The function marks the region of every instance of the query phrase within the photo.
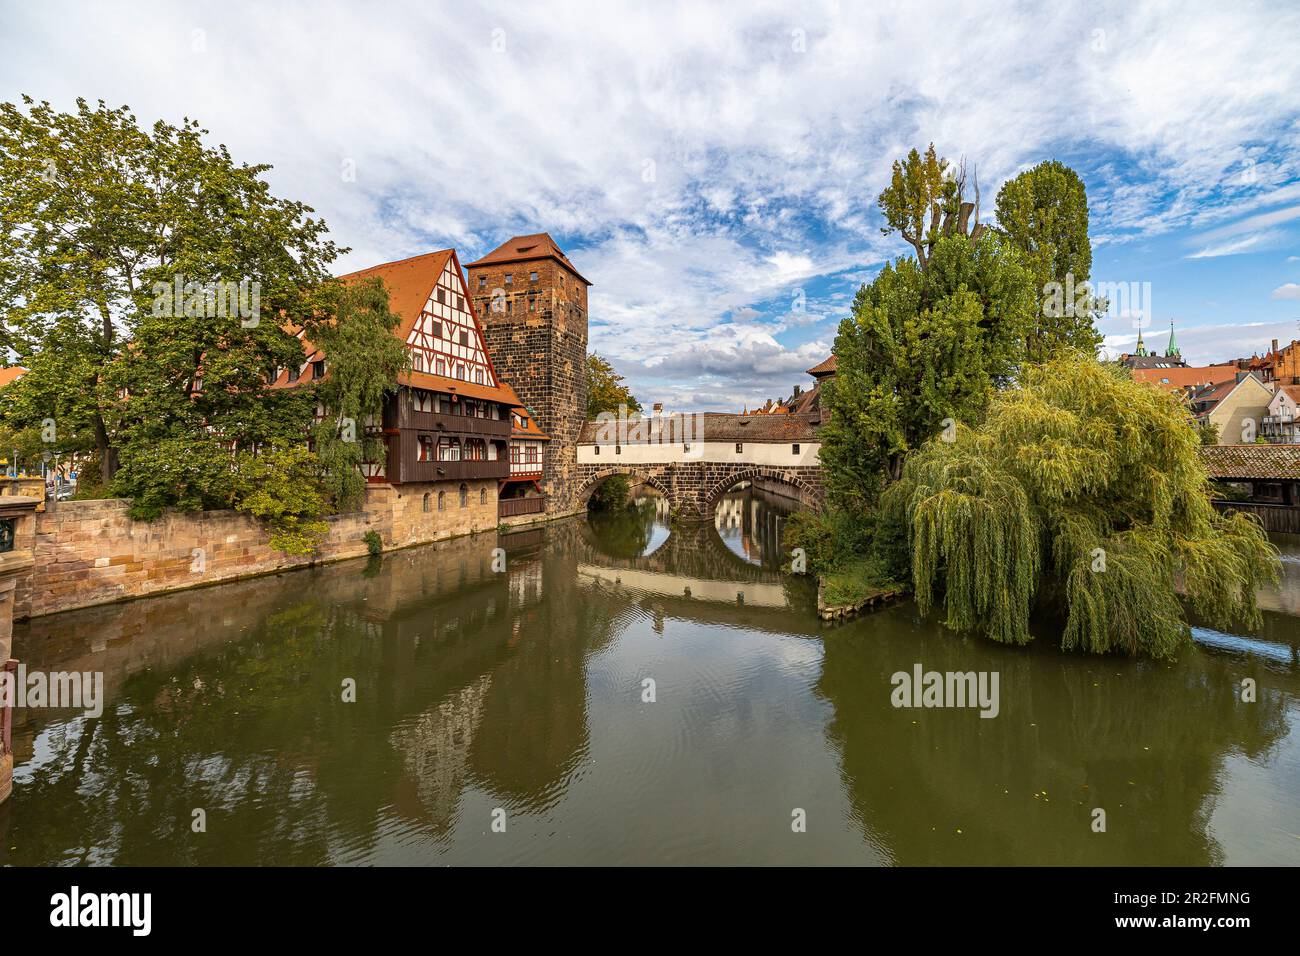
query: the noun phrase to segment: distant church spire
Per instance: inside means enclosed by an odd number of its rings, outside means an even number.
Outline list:
[[[1180,350],[1177,344],[1174,329],[1174,324],[1172,319],[1170,322],[1170,335],[1168,344],[1165,353],[1165,357],[1177,358],[1181,358]]]
[[[1139,334],[1135,350],[1134,355],[1144,357],[1148,355],[1148,354],[1143,341],[1141,328],[1139,326]]]

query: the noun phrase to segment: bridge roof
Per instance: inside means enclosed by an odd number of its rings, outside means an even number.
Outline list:
[[[721,413],[703,413],[701,431],[694,437],[699,441],[774,443],[799,442],[816,442],[816,434],[812,416],[795,414],[783,415],[744,415]],[[579,444],[601,444],[603,422],[585,422],[579,438]]]
[[[1211,478],[1230,480],[1300,480],[1300,445],[1268,444],[1207,445],[1200,449],[1202,459]]]

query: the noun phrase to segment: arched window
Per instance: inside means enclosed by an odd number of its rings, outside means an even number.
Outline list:
[[[486,488],[482,488],[480,492],[480,504],[484,506],[487,502],[487,497]]]
[[[445,491],[439,491],[437,501],[437,507],[439,511],[443,511],[445,507]]]
[[[423,496],[423,511],[428,513],[431,509],[431,494],[426,492]]]
[[[466,484],[462,483],[460,486],[459,491],[460,507],[463,508],[467,507],[468,501],[468,489]]]

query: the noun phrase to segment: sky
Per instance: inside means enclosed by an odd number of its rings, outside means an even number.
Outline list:
[[[1000,183],[1043,160],[1060,159],[1080,172],[1089,194],[1095,281],[1125,284],[1149,309],[1144,341],[1162,349],[1172,320],[1185,358],[1195,364],[1248,355],[1300,337],[1300,3],[1034,3],[500,2],[65,3],[0,0],[0,102],[26,95],[72,110],[77,97],[130,105],[142,123],[194,117],[240,161],[273,165],[266,177],[277,195],[311,204],[348,252],[339,273],[449,246],[467,263],[516,234],[548,231],[590,281],[590,348],[610,358],[641,401],[676,410],[741,410],[812,383],[804,371],[827,356],[858,288],[909,247],[885,234],[875,202],[894,160],[929,143],[979,176],[982,220],[992,220]],[[1109,352],[1133,348],[1134,318],[1116,315],[1101,324]]]

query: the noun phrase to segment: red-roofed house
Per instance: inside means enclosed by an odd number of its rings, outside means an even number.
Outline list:
[[[399,377],[396,392],[386,400],[380,425],[386,448],[385,459],[365,466],[367,480],[400,486],[429,483],[434,486],[422,492],[422,511],[436,511],[490,505],[494,524],[499,498],[536,496],[546,438],[510,386],[499,380],[476,316],[456,253],[448,249],[365,269],[342,277],[344,281],[380,277],[389,293],[391,310],[401,319],[394,333],[403,340],[411,354],[411,371]],[[298,331],[305,355],[300,367],[278,371],[273,387],[293,387],[328,375],[328,357]],[[516,469],[512,465],[516,460],[532,467]]]

